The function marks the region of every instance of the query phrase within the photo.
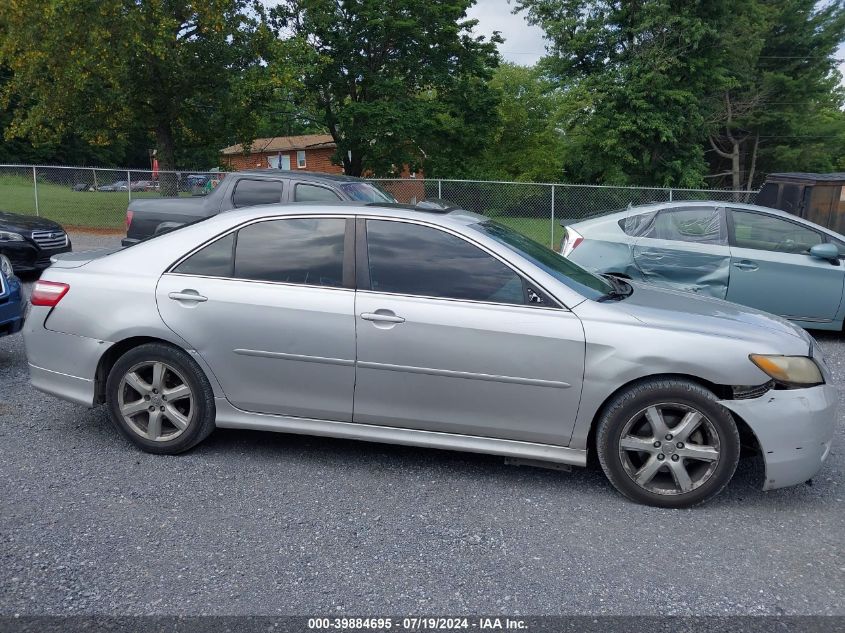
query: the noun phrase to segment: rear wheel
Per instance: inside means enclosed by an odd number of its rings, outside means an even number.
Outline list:
[[[183,351],[165,344],[151,343],[134,348],[118,359],[109,374],[106,387],[108,405],[112,421],[126,437],[142,450],[153,453],[174,454],[186,451],[207,437],[214,429],[215,408],[212,389],[201,369],[191,357]]]
[[[704,502],[719,493],[731,479],[738,463],[740,448],[739,433],[731,414],[717,403],[714,393],[695,383],[676,379],[644,381],[615,397],[608,405],[599,423],[597,435],[597,451],[602,468],[613,485],[626,496],[641,503],[663,507],[686,507]]]

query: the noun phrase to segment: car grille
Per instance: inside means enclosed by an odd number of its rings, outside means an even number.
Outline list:
[[[33,231],[32,236],[33,241],[40,247],[43,249],[52,249],[61,248],[67,246],[68,240],[67,234],[63,231],[58,230],[56,231]]]

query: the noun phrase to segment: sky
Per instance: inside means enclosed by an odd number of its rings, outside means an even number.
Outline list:
[[[506,0],[479,0],[468,12],[468,17],[479,20],[475,32],[489,37],[497,29],[505,39],[505,43],[499,47],[502,57],[507,61],[524,65],[532,65],[545,53],[542,29],[530,25],[526,22],[523,11],[513,16],[513,3]],[[839,71],[845,78],[845,44],[839,48],[837,56],[840,60]]]
[[[529,25],[525,20],[523,11],[516,15],[512,15],[513,5],[506,0],[478,0],[476,4],[468,10],[468,17],[479,20],[475,33],[489,37],[495,31],[500,31],[505,40],[504,44],[499,47],[503,58],[507,61],[524,65],[533,65],[545,52],[543,34],[539,27]]]

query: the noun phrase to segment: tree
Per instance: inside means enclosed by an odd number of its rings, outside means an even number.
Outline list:
[[[446,174],[483,148],[478,131],[495,116],[495,103],[487,82],[498,61],[497,36],[489,42],[470,33],[475,21],[466,19],[466,10],[474,0],[286,0],[273,10],[278,26],[288,37],[288,52],[295,48],[301,62],[301,90],[296,101],[309,117],[329,131],[337,145],[336,159],[343,164],[346,174],[359,176],[366,172],[380,175],[397,173],[405,166],[424,166],[428,175]]]
[[[6,138],[27,137],[36,142],[58,142],[70,132],[95,145],[107,145],[124,139],[135,126],[154,136],[161,169],[173,170],[178,147],[208,146],[210,140],[232,135],[247,136],[255,121],[253,97],[262,90],[242,88],[242,84],[259,81],[263,48],[273,39],[264,21],[261,5],[248,0],[8,0],[0,4],[0,62],[13,72],[0,94],[0,105],[16,104],[13,118],[6,130]]]
[[[550,41],[549,55],[541,61],[571,105],[566,111],[567,171],[581,181],[682,186],[722,183],[726,176],[731,187],[751,189],[768,170],[832,169],[841,164],[845,119],[834,56],[845,35],[845,7],[842,2],[819,3],[815,0],[766,0],[689,2],[677,0],[517,0],[517,10],[526,11],[529,21],[541,25]]]
[[[725,82],[719,61],[718,34],[730,17],[730,1],[714,0],[704,3],[679,0],[518,0],[516,9],[526,11],[529,21],[542,27],[550,41],[549,54],[542,62],[576,106],[567,124],[568,137],[573,146],[571,171],[581,180],[612,183],[687,186],[699,186],[707,167],[701,151],[706,119],[700,96]]]
[[[477,164],[472,175],[476,177],[532,182],[560,181],[564,175],[567,153],[566,138],[561,128],[567,105],[565,97],[539,68],[506,63],[499,66],[489,84],[498,94],[498,123],[486,133],[486,147]]]
[[[732,189],[750,189],[759,182],[761,173],[780,170],[798,171],[807,170],[829,171],[836,166],[836,146],[841,154],[842,138],[845,131],[845,116],[842,112],[843,98],[835,56],[839,45],[845,37],[845,5],[836,2],[822,7],[813,0],[750,0],[737,6],[735,17],[722,33],[723,48],[731,53],[725,59],[729,81],[709,98],[710,117],[709,144],[715,156],[712,161],[716,177],[728,176]]]

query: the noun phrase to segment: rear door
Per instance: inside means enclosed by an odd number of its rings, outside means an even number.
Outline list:
[[[845,268],[811,256],[808,249],[827,240],[823,234],[801,223],[753,210],[729,209],[729,231],[731,243],[731,278],[727,299],[731,301],[797,320],[808,321],[832,321],[836,315],[842,298]]]
[[[723,208],[703,204],[695,207],[679,207],[662,209],[652,216],[638,216],[637,236],[632,243],[632,259],[643,280],[660,286],[722,298],[726,297],[730,276],[730,254]]]
[[[157,288],[158,308],[165,323],[183,338],[209,363],[228,400],[235,406],[248,411],[343,421],[351,421],[355,370],[354,278],[352,269],[353,235],[345,218],[320,216],[275,219],[250,223],[218,239],[189,256],[161,278]]]

